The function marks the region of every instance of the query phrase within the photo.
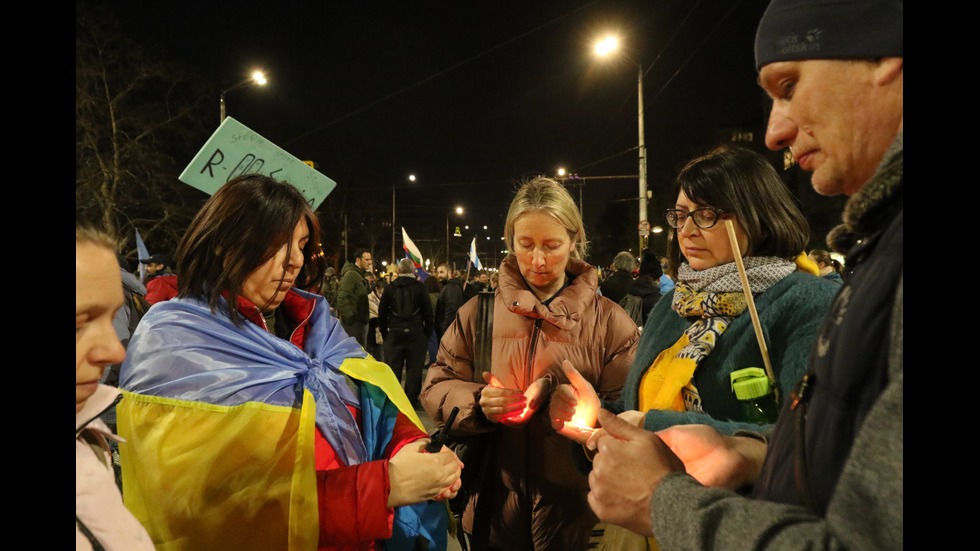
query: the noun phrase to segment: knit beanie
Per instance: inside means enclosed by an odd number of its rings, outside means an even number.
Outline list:
[[[772,62],[809,59],[850,59],[888,57],[903,57],[903,0],[773,0],[763,15],[758,28],[755,45],[756,70]]]

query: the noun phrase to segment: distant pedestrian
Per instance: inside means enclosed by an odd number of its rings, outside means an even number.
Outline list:
[[[437,276],[442,283],[442,287],[435,314],[435,322],[440,338],[444,335],[446,331],[455,319],[458,310],[464,302],[464,290],[463,281],[459,273],[451,270],[448,264],[441,264],[437,270]]]
[[[151,305],[160,302],[165,301],[177,296],[178,290],[177,277],[173,271],[171,261],[166,255],[160,254],[156,254],[151,256],[146,266],[147,272],[147,277],[145,282],[146,292],[145,298]]]
[[[601,294],[618,304],[625,296],[629,287],[633,280],[632,273],[636,266],[636,262],[632,254],[627,251],[622,251],[615,256],[613,262],[614,273],[607,278],[600,286]]]
[[[365,249],[356,249],[353,262],[348,261],[343,268],[340,282],[338,287],[337,308],[342,325],[346,333],[355,338],[363,347],[367,347],[367,328],[369,320],[368,287],[366,278],[368,271],[373,265],[371,252]]]
[[[379,326],[384,342],[384,360],[394,371],[397,378],[404,381],[405,392],[416,409],[421,409],[419,398],[422,382],[422,370],[424,366],[428,340],[432,333],[433,313],[431,301],[423,283],[417,280],[414,273],[415,267],[411,259],[405,258],[398,263],[398,275],[391,285],[387,286],[381,297],[378,312]],[[403,367],[405,372],[404,379],[402,375]]]

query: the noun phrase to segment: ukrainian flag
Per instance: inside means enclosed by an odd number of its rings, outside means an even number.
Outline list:
[[[314,428],[318,427],[347,466],[383,458],[399,410],[421,427],[421,423],[389,367],[369,357],[328,312],[323,297],[292,290],[317,301],[307,335],[305,351],[247,322],[240,328],[223,316],[212,314],[206,303],[183,298],[155,305],[142,320],[130,344],[120,376],[124,399],[117,408],[119,434],[127,441],[120,446],[125,504],[147,529],[159,550],[221,549],[316,550],[319,526],[314,455]],[[430,502],[396,509],[393,535],[385,549],[413,549],[417,535],[427,538],[434,548],[445,548],[447,515],[444,504]],[[361,428],[355,421],[347,405],[360,408]]]

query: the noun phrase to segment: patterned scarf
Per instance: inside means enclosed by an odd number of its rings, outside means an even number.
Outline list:
[[[736,264],[733,262],[698,272],[685,263],[680,266],[672,307],[681,317],[697,318],[673,346],[661,352],[644,374],[640,384],[639,403],[641,412],[653,409],[702,412],[701,400],[693,381],[694,372],[703,360],[710,355],[719,338],[734,318],[744,312],[747,305]],[[754,296],[761,294],[797,269],[797,263],[776,257],[749,257],[744,259],[747,276]]]

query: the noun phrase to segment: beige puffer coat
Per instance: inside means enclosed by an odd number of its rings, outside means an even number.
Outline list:
[[[442,339],[436,363],[430,367],[421,397],[424,408],[440,424],[456,406],[460,408],[453,437],[493,432],[493,461],[490,480],[496,494],[490,541],[496,548],[520,551],[524,549],[574,551],[585,549],[595,518],[587,503],[588,481],[572,463],[572,441],[556,433],[551,427],[546,400],[527,423],[516,428],[489,422],[477,405],[484,384],[472,382],[477,300],[470,300],[457,312],[457,318]],[[565,270],[572,282],[546,305],[531,292],[520,273],[515,257],[511,254],[501,263],[498,290],[495,297],[492,372],[506,387],[525,389],[540,377],[550,377],[552,390],[566,381],[560,365],[567,358],[593,386],[602,400],[617,399],[632,362],[639,337],[637,327],[621,307],[597,294],[597,270],[583,261],[572,259]],[[472,501],[463,520],[468,532],[472,527]]]

